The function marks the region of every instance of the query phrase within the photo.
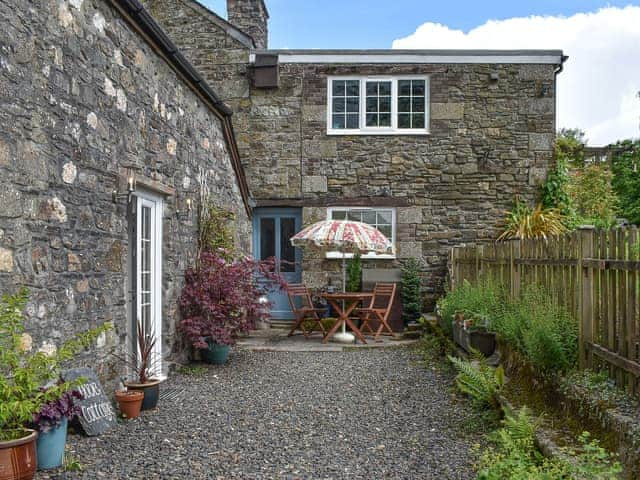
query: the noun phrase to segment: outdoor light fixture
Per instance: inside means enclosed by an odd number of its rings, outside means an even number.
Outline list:
[[[132,196],[135,191],[136,187],[136,180],[134,171],[132,169],[128,169],[127,180],[127,191],[120,193],[116,188],[112,192],[112,202],[116,204],[119,198],[127,198],[127,203],[131,203]]]
[[[186,218],[190,218],[193,208],[193,203],[191,198],[186,197],[181,206],[180,198],[176,194],[176,217],[181,218],[181,217]]]

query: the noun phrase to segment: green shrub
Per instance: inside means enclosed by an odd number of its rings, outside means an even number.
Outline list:
[[[409,258],[402,266],[401,284],[402,316],[405,325],[406,325],[419,319],[422,311],[421,279],[419,274],[420,270],[420,263],[414,258]]]
[[[352,257],[353,258],[348,259],[346,269],[346,285],[345,287],[347,292],[357,292],[361,291],[362,263],[361,256],[359,252],[355,252]]]
[[[544,372],[570,369],[576,363],[578,350],[578,328],[577,323],[565,308],[559,304],[541,287],[533,285],[527,287],[519,299],[509,300],[502,305],[492,321],[492,328],[501,338],[524,355],[537,370]]]
[[[470,396],[474,402],[480,406],[489,406],[495,409],[500,409],[500,403],[497,397],[504,385],[505,380],[503,367],[499,366],[494,369],[488,365],[482,355],[478,354],[474,363],[470,362],[451,356],[448,357],[458,371],[456,378],[456,385],[460,391]]]
[[[438,311],[443,320],[443,329],[451,335],[454,316],[457,311],[464,311],[488,317],[493,317],[503,301],[504,296],[502,291],[496,284],[491,281],[485,281],[476,285],[464,280],[461,286],[447,293],[446,297],[442,298],[438,303]]]

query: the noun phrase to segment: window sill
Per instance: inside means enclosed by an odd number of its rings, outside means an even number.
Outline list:
[[[402,136],[429,136],[430,132],[426,130],[385,130],[381,131],[365,130],[337,130],[329,129],[326,133],[331,136],[347,136],[356,135],[379,136],[389,136],[393,135]]]
[[[367,260],[394,260],[397,258],[395,254],[363,254],[360,259]],[[326,252],[325,257],[327,259],[342,259],[344,255],[339,252]],[[348,259],[353,258],[353,253],[345,253],[344,258]]]

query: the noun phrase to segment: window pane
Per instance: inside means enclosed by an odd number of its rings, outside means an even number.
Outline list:
[[[355,129],[359,128],[359,114],[347,114],[347,119],[346,128],[351,129]]]
[[[358,211],[349,211],[347,214],[347,218],[348,220],[361,222],[362,220],[362,212]]]
[[[333,117],[332,124],[332,128],[337,129],[344,129],[345,127],[345,116],[342,114],[334,114]]]
[[[346,81],[346,95],[349,96],[359,96],[360,92],[359,91],[359,81],[357,80],[348,80],[350,81]]]
[[[380,224],[391,224],[392,220],[392,212],[388,210],[381,210],[376,212],[377,214],[377,223]]]
[[[378,82],[371,81],[366,83],[366,95],[369,96],[377,96],[378,94]]]
[[[368,211],[364,211],[362,215],[362,220],[363,222],[371,225],[375,225],[376,221],[376,215],[375,211],[369,210]]]
[[[334,98],[333,101],[333,112],[335,113],[344,112],[345,110],[345,99],[343,98]]]
[[[378,110],[378,101],[377,97],[367,97],[366,102],[366,111],[369,112],[377,112]]]
[[[387,81],[383,81],[385,82],[379,82],[379,95],[383,96],[381,95],[387,96],[391,95],[391,82]]]
[[[411,101],[410,97],[399,97],[398,102],[398,112],[410,112],[411,105]]]
[[[398,117],[398,128],[409,128],[411,127],[410,122],[410,114],[399,114]]]
[[[424,97],[414,97],[412,103],[412,112],[424,112],[425,110],[425,101]]]
[[[281,236],[280,245],[280,253],[282,262],[281,267],[281,272],[295,272],[295,248],[291,245],[290,238],[295,235],[296,231],[295,226],[295,218],[280,218],[280,225]]]
[[[349,112],[359,112],[359,98],[357,97],[348,97],[346,101],[346,105],[348,113]]]
[[[275,218],[262,218],[260,222],[260,259],[263,260],[275,256]]]
[[[412,94],[415,96],[424,96],[425,94],[425,81],[423,80],[413,80],[412,83]]]
[[[383,114],[379,114],[379,126],[391,127],[391,115],[387,113]]]
[[[391,97],[380,97],[379,102],[379,111],[382,112],[390,112],[391,110]]]
[[[418,114],[413,114],[412,119],[413,117],[413,121],[412,128],[425,128],[425,118],[424,113],[420,113]]]
[[[367,114],[366,117],[366,126],[369,127],[373,127],[377,126],[378,118],[377,114]]]
[[[332,84],[333,86],[332,90],[332,94],[334,97],[337,96],[344,96],[345,94],[345,81],[341,80],[333,80]]]
[[[381,233],[387,237],[387,239],[392,240],[392,238],[391,225],[381,225],[376,228],[381,232]]]
[[[331,218],[334,220],[344,220],[346,217],[346,211],[338,210],[333,210],[331,213]]]
[[[407,96],[411,94],[411,81],[409,80],[399,80],[398,83],[398,95],[405,96]]]

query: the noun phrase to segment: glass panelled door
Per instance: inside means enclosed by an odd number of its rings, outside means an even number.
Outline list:
[[[290,238],[301,229],[301,210],[290,208],[259,208],[254,211],[254,235],[255,257],[262,260],[273,257],[278,261],[281,274],[288,283],[301,283],[301,250],[291,245]],[[272,303],[272,309],[271,314],[274,319],[284,320],[293,319],[293,315],[291,311],[286,293],[279,291],[270,292],[269,298]]]
[[[162,303],[161,280],[162,258],[162,200],[151,195],[141,194],[136,197],[136,211],[135,234],[136,239],[135,262],[135,280],[136,284],[135,307],[136,316],[142,323],[144,329],[147,334],[153,333],[156,338],[152,361],[154,376],[162,378],[162,364],[161,360],[162,340]],[[135,337],[137,331],[135,319],[134,318],[133,333]]]

